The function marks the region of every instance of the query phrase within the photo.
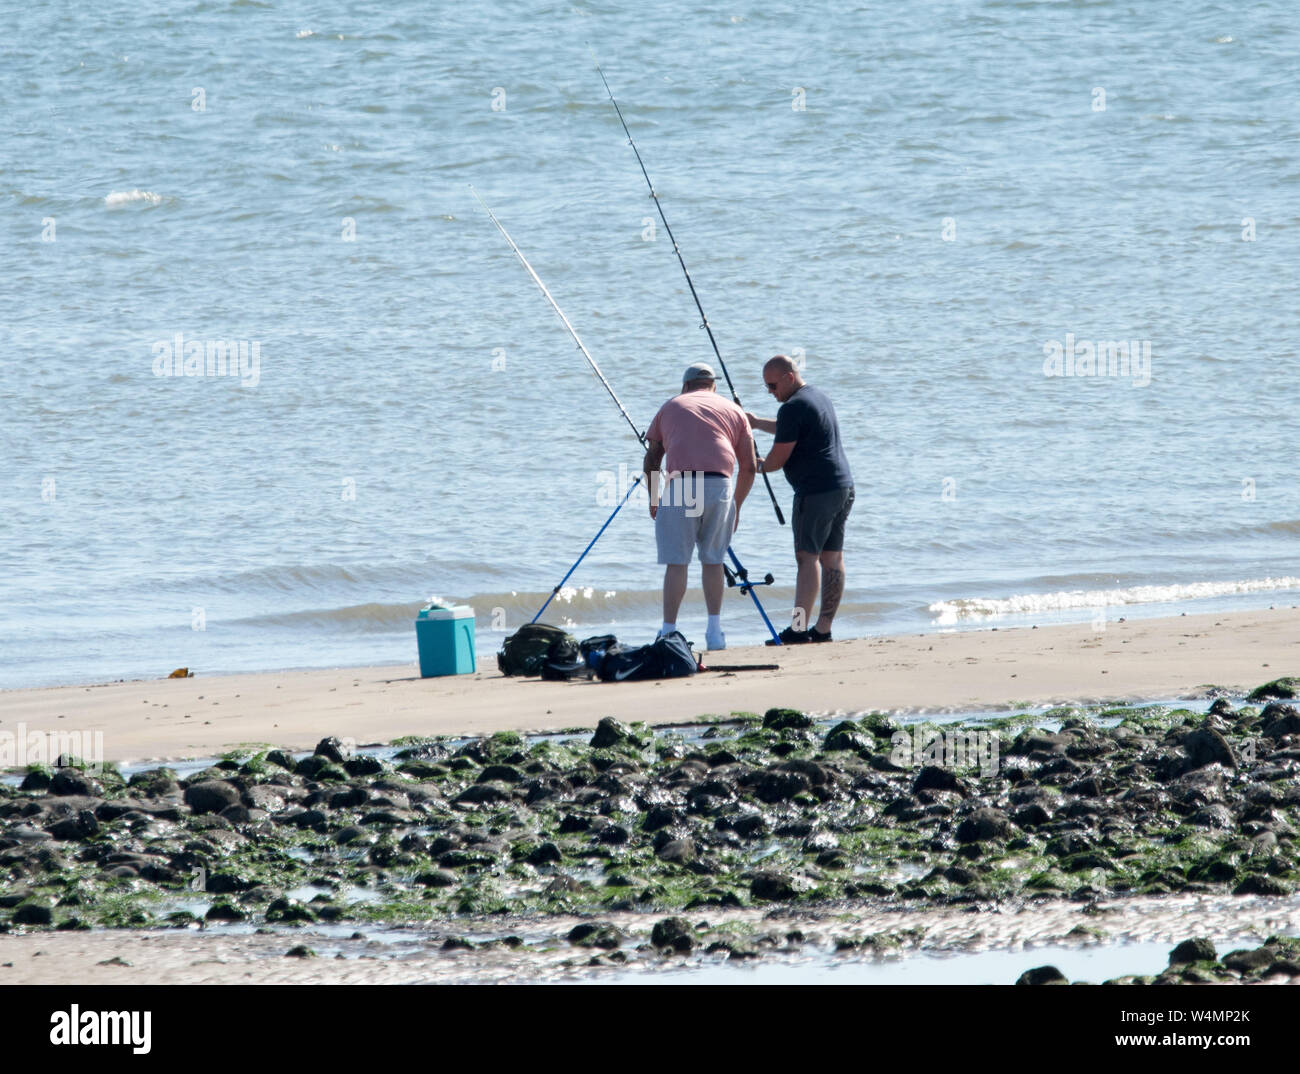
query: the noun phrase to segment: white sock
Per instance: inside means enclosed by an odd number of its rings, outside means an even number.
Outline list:
[[[662,636],[676,631],[677,627],[675,622],[669,623],[671,622],[664,621],[660,633]]]
[[[707,630],[710,632],[721,631],[720,614],[718,615],[708,615]]]

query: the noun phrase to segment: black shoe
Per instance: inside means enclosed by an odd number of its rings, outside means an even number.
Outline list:
[[[833,640],[831,632],[821,633],[815,627],[808,630],[808,641],[815,643],[829,642]]]
[[[788,627],[779,633],[780,645],[802,644],[807,643],[810,639],[809,632],[805,631],[796,631],[792,627]],[[769,646],[774,646],[779,643],[771,638],[764,643]]]

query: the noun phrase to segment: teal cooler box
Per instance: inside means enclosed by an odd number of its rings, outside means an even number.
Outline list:
[[[466,606],[450,606],[429,605],[420,610],[415,621],[421,677],[430,677],[474,673],[476,669],[475,648],[475,620],[473,608]]]

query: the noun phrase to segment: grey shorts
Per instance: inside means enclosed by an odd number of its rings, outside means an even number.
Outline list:
[[[658,563],[666,565],[690,564],[693,550],[697,549],[702,564],[719,564],[723,562],[735,528],[735,509],[730,478],[688,473],[668,481],[661,493],[655,524]]]
[[[817,554],[828,551],[842,551],[846,521],[854,502],[855,494],[853,487],[794,497],[792,511],[792,528],[796,551]]]

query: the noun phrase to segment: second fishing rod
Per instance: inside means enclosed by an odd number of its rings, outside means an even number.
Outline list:
[[[665,230],[670,240],[701,318],[701,326],[705,329],[732,396],[732,401],[741,406],[740,400],[726,366],[697,292],[679,247],[664,213],[660,200],[618,104],[598,62],[596,67],[635,155]],[[779,524],[784,525],[786,520],[776,498],[768,474],[763,471],[762,476]]]
[[[555,312],[617,407],[643,448],[650,445],[645,433],[638,429],[627,411],[565,314],[520,249],[483,199],[471,185],[470,190],[492,222],[496,226]],[[781,645],[780,637],[754,591],[756,586],[773,584],[773,576],[768,572],[761,583],[752,581],[730,544],[726,551],[734,566],[734,570],[722,564],[728,584],[749,595],[776,645]],[[565,584],[641,483],[644,474],[639,474],[618,505],[560,582],[554,588],[531,622],[536,622]]]

